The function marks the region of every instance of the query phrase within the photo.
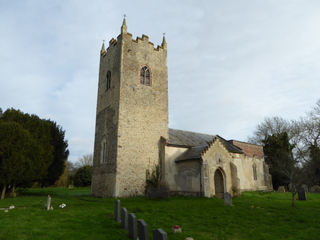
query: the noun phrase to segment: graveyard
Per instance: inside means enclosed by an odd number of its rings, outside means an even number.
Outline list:
[[[153,233],[160,237],[166,233],[167,239],[174,240],[191,237],[195,240],[228,239],[236,240],[245,239],[318,239],[320,232],[320,193],[306,193],[306,200],[296,200],[295,208],[291,206],[291,192],[245,192],[239,197],[230,198],[226,196],[227,201],[214,197],[210,198],[186,197],[179,196],[156,199],[142,196],[118,199],[112,198],[98,198],[91,196],[90,188],[39,188],[39,189],[22,189],[16,198],[8,197],[0,201],[1,226],[0,239],[106,239],[111,240],[128,239],[133,230],[128,229],[135,217],[137,225],[135,229],[141,228],[148,229],[145,233],[150,240],[155,239]],[[50,195],[50,207],[47,207],[48,195]],[[118,201],[120,212],[115,214]],[[128,222],[120,221],[126,215]],[[177,233],[173,233],[173,228],[180,229]]]

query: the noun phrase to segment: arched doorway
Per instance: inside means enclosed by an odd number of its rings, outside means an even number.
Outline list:
[[[224,179],[222,171],[219,169],[218,168],[215,172],[214,177],[215,192],[215,196],[222,199],[224,198]]]

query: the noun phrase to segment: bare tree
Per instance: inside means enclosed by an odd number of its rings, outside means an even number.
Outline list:
[[[261,145],[262,145],[264,140],[269,136],[273,135],[274,134],[280,134],[284,132],[287,132],[290,140],[291,125],[289,121],[284,119],[281,117],[276,116],[274,117],[266,117],[263,122],[257,125],[253,135],[248,137],[247,140],[250,143]]]
[[[77,160],[74,164],[74,168],[75,168],[79,169],[80,167],[87,166],[92,166],[93,164],[93,154],[85,154],[87,155],[83,155],[83,156],[78,158],[78,162]]]

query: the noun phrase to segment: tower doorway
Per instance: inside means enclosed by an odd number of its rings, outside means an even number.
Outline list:
[[[224,197],[224,191],[225,193],[224,188],[224,179],[222,171],[219,169],[218,168],[215,172],[214,177],[215,192],[215,196],[221,199],[225,198]]]

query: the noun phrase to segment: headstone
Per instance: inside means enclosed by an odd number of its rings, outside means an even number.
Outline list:
[[[126,208],[121,208],[121,228],[126,229],[128,229],[128,213]]]
[[[316,185],[314,187],[314,193],[320,193],[320,186]]]
[[[299,188],[298,195],[298,199],[301,200],[306,200],[306,193],[304,189],[302,187],[300,190]]]
[[[46,209],[49,210],[50,210],[51,202],[51,198],[49,194],[48,196],[46,205]]]
[[[115,203],[114,219],[116,222],[120,222],[120,200],[116,200]]]
[[[232,198],[230,193],[226,192],[225,194],[224,192],[224,201],[225,205],[232,205]]]
[[[128,215],[128,225],[129,239],[133,239],[136,240],[137,238],[137,220],[135,214],[132,213]]]
[[[285,187],[284,186],[280,186],[278,189],[278,192],[282,192],[280,193],[286,192]]]
[[[166,232],[165,232],[160,228],[158,229],[153,230],[153,240],[168,240],[168,237]]]
[[[309,192],[312,193],[314,193],[314,189],[315,191],[314,186],[313,186],[309,188]]]
[[[306,184],[302,184],[301,187],[302,188],[306,191],[304,192],[308,192],[308,186]]]
[[[138,234],[139,240],[149,240],[148,233],[148,228],[146,222],[143,220],[138,220]]]

